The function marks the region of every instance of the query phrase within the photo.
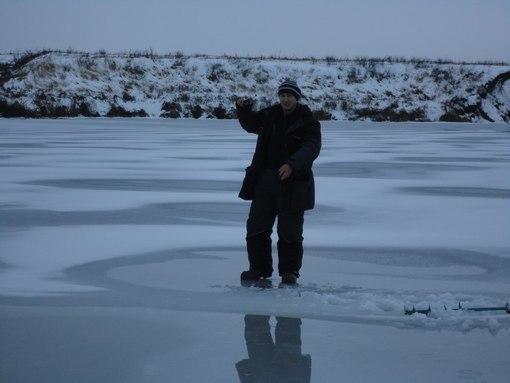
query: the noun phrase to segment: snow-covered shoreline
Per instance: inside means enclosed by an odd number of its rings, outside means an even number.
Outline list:
[[[260,108],[276,101],[275,89],[283,78],[293,78],[298,81],[306,97],[304,101],[323,119],[389,121],[429,121],[510,122],[510,65],[498,64],[437,62],[420,60],[413,61],[358,59],[351,60],[329,59],[292,59],[197,56],[178,54],[165,56],[147,55],[97,54],[49,51],[22,55],[0,54],[0,115],[8,117],[125,116],[182,118],[235,118],[234,99],[240,95],[251,96]]]

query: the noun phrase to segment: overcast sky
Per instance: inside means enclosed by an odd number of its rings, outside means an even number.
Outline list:
[[[448,58],[459,60],[510,60],[510,0],[186,0],[0,0],[0,51],[52,48],[91,50],[105,49],[111,51],[153,48],[156,52],[165,53],[179,50],[188,53],[256,55],[267,54],[306,56],[321,56],[330,55],[351,57],[396,55],[409,57]]]

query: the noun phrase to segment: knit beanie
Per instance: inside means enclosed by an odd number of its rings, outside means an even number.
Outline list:
[[[295,96],[298,101],[302,96],[303,96],[301,91],[296,82],[291,80],[286,80],[279,86],[278,91],[278,95],[282,94],[283,93],[289,93]]]

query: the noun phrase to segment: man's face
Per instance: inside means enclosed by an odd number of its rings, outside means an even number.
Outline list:
[[[283,110],[287,112],[293,111],[296,106],[298,101],[297,98],[293,95],[289,93],[281,93],[279,96],[279,100]]]

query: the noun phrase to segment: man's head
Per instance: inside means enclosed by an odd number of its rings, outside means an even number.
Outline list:
[[[299,99],[303,96],[300,89],[297,85],[295,81],[286,80],[278,87],[278,94],[281,106],[284,112],[287,113],[292,112],[295,108]]]

